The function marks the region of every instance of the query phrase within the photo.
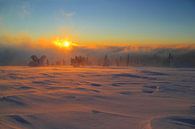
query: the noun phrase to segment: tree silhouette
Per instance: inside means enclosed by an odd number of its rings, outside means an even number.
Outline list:
[[[49,63],[49,61],[45,55],[44,55],[39,58],[35,55],[33,55],[29,58],[33,59],[27,64],[30,66],[47,66]]]
[[[127,60],[127,66],[129,66],[130,61],[129,57],[130,59],[130,55],[128,53]]]
[[[105,55],[104,60],[103,66],[109,66],[109,60],[107,55]]]

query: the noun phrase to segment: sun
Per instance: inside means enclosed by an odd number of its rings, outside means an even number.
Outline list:
[[[57,47],[64,48],[70,48],[72,44],[71,41],[59,39],[58,39],[54,41],[54,43]]]
[[[70,41],[64,41],[63,45],[65,46],[63,47],[70,47],[70,43],[71,45]]]

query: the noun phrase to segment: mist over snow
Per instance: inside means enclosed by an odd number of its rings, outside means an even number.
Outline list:
[[[195,51],[194,46],[189,45],[178,47],[179,46],[171,47],[162,47],[139,46],[132,45],[126,46],[99,46],[95,47],[83,46],[74,46],[71,50],[61,49],[55,47],[49,46],[51,47],[46,47],[46,45],[42,45],[42,43],[37,41],[37,42],[31,40],[27,38],[20,39],[4,40],[3,41],[1,37],[0,44],[0,65],[27,65],[30,59],[30,55],[35,55],[39,56],[46,55],[52,64],[60,60],[65,60],[69,66],[71,57],[80,56],[88,57],[92,65],[101,65],[105,56],[109,57],[110,65],[115,65],[116,60],[120,60],[121,65],[125,65],[126,59],[127,57],[131,59],[134,63],[134,65],[149,65],[164,66],[166,59],[170,53],[173,55],[174,59],[175,66],[195,67],[195,60],[194,62],[195,55]]]

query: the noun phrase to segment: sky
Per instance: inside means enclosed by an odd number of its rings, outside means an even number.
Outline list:
[[[195,0],[0,0],[0,37],[6,36],[7,38],[12,37],[21,37],[24,35],[29,37],[32,39],[45,39],[50,40],[57,37],[60,38],[64,38],[79,44],[88,44],[92,45],[97,44],[116,45],[137,43],[150,45],[155,44],[195,44]]]

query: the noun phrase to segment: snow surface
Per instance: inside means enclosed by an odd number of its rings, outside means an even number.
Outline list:
[[[110,67],[106,68],[102,67],[75,68],[69,67],[24,67],[7,66],[3,67],[0,67],[0,129],[195,129],[195,69],[187,68],[166,68],[144,67],[134,67],[124,68]]]

